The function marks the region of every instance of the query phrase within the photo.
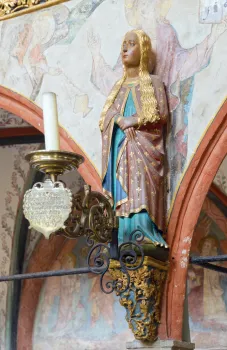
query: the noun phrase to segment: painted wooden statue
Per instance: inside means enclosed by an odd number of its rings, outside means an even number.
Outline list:
[[[112,203],[119,220],[119,243],[124,242],[128,240],[130,233],[138,227],[144,231],[146,239],[152,241],[155,245],[168,246],[162,236],[165,229],[164,194],[164,153],[163,134],[164,126],[167,122],[168,112],[166,97],[164,87],[158,76],[150,75],[149,68],[152,51],[150,38],[141,30],[134,30],[126,33],[122,46],[122,59],[124,67],[123,77],[115,84],[105,103],[100,120],[100,127],[102,134],[102,172],[103,190]]]

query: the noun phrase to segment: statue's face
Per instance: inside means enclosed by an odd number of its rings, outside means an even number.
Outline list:
[[[138,67],[140,63],[140,48],[139,41],[137,36],[134,32],[131,32],[127,33],[124,39],[122,46],[122,61],[123,63],[126,68],[134,67]]]

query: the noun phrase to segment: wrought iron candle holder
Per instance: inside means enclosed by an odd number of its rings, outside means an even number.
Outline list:
[[[76,238],[92,232],[96,241],[103,242],[109,242],[111,239],[111,232],[114,227],[114,215],[110,203],[102,193],[91,191],[90,185],[85,185],[83,190],[74,195],[71,192],[62,181],[58,181],[58,176],[70,171],[77,169],[84,161],[83,157],[75,153],[60,151],[48,151],[42,150],[29,153],[26,157],[32,167],[44,173],[47,177],[44,182],[40,182],[35,184],[32,189],[27,191],[24,197],[24,213],[30,224],[30,228],[34,228],[38,231],[44,234],[47,239],[51,234],[55,233],[58,235],[63,235],[69,238]]]

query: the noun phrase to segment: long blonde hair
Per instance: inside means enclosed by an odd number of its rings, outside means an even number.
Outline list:
[[[152,50],[151,41],[149,37],[144,31],[140,30],[132,30],[137,36],[139,41],[141,57],[140,59],[139,74],[140,86],[141,96],[142,110],[142,114],[139,119],[140,125],[145,124],[148,122],[154,122],[158,120],[159,116],[157,106],[157,101],[155,97],[154,90],[151,82],[151,78],[149,74],[148,67],[149,60]],[[126,79],[126,71],[124,68],[124,73],[122,77],[114,86],[112,90],[107,99],[102,112],[99,124],[101,131],[103,130],[104,121],[107,112],[114,102],[123,84]]]

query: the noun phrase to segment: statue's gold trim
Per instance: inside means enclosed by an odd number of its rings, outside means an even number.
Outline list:
[[[126,81],[123,81],[125,82],[121,85],[123,86],[138,85],[140,81],[140,79],[138,78],[134,78],[134,79]]]
[[[28,0],[23,0],[19,2],[13,7],[12,6],[10,0],[0,0],[0,21],[1,21],[9,19],[27,14],[40,10],[48,8],[52,6],[54,6],[67,1],[69,0],[48,0],[44,3],[40,4],[40,0],[32,0],[34,1]]]
[[[133,86],[132,89],[132,94],[133,100],[138,116],[139,119],[138,120],[139,124],[138,122],[138,127],[140,127],[141,122],[142,118],[143,118],[141,109],[140,108],[136,94],[135,86]]]
[[[120,113],[123,117],[124,113],[124,112],[127,100],[130,92],[130,88],[127,88],[125,92],[125,94],[121,108]]]
[[[108,151],[108,156],[105,168],[103,172],[102,173],[102,181],[104,180],[108,167],[110,152],[112,139],[112,135],[114,124],[114,118],[109,122],[111,123],[108,134],[108,145],[107,149],[108,147],[107,153]]]

